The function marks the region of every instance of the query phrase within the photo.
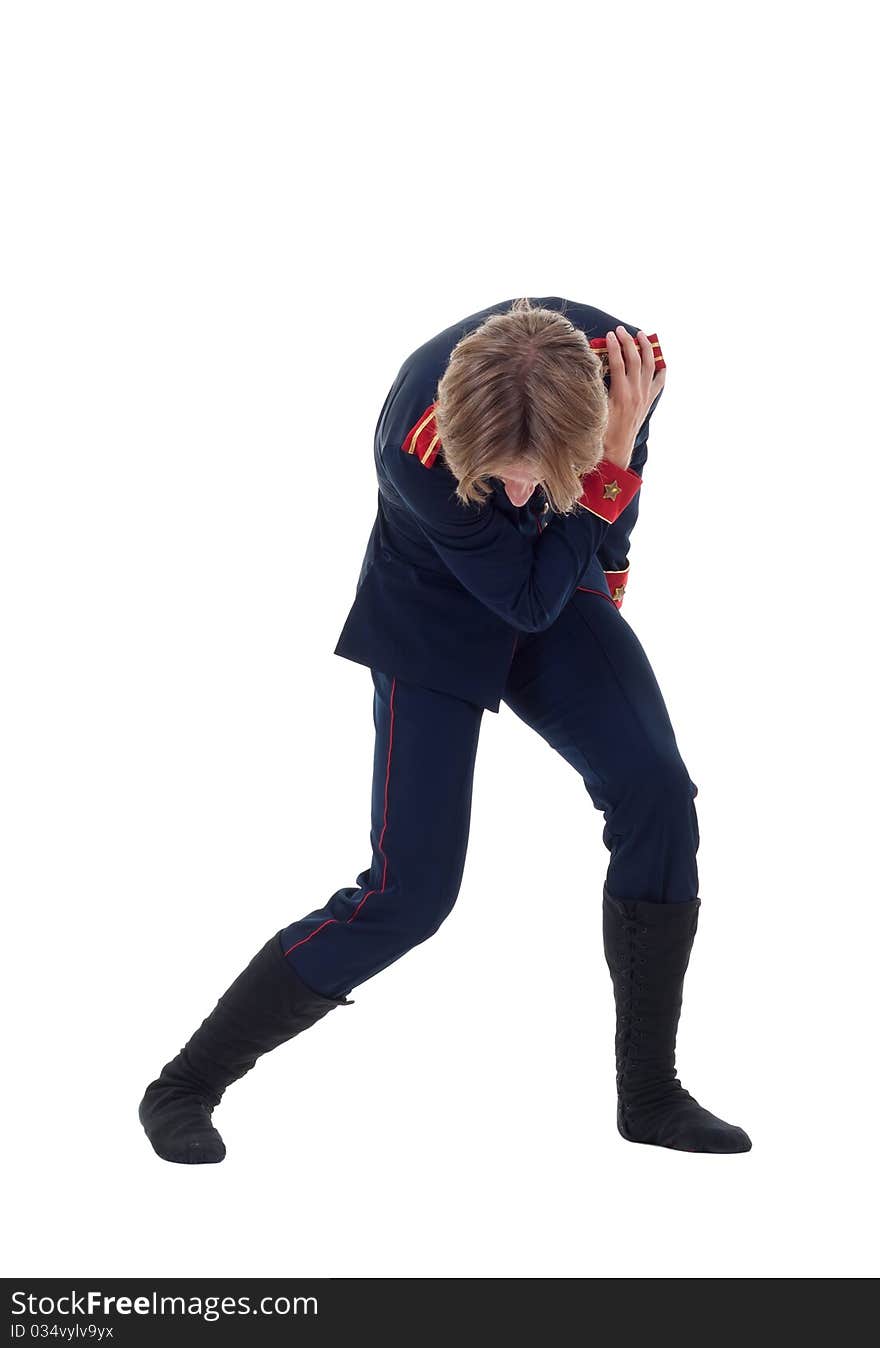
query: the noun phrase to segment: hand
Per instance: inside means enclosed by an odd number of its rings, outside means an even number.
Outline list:
[[[646,334],[639,329],[635,340],[622,324],[613,332],[608,332],[606,338],[611,384],[609,394],[609,413],[604,442],[604,456],[620,468],[628,468],[632,454],[635,439],[649,409],[665,383],[666,367],[656,371],[653,350]]]

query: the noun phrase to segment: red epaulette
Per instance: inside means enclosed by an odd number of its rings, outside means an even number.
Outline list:
[[[651,343],[655,359],[655,370],[666,368],[666,363],[662,353],[656,333],[648,335],[648,339]],[[590,347],[598,352],[606,368],[608,363],[607,350],[607,340],[605,336],[591,338],[589,342]],[[634,336],[632,341],[636,341]]]
[[[436,403],[432,402],[409,431],[401,447],[404,452],[416,455],[423,466],[429,468],[433,466],[441,443],[434,413]]]

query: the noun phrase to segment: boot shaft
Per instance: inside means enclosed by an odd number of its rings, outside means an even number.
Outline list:
[[[174,1059],[163,1066],[161,1078],[168,1085],[199,1086],[200,1093],[213,1106],[217,1105],[225,1088],[252,1068],[258,1058],[311,1026],[337,1006],[354,1004],[348,998],[328,998],[307,988],[284,955],[279,932],[269,939],[219,999],[213,1011],[203,1021]]]
[[[697,927],[700,900],[673,904],[658,904],[616,899],[605,890],[603,898],[603,937],[605,954],[613,984],[617,1016],[615,1047],[619,1092],[624,1095],[644,1094],[661,1085],[675,1081],[675,1045],[682,1002],[683,984]]]

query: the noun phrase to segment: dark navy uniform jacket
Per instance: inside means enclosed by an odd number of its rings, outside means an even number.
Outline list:
[[[500,480],[488,480],[493,492],[482,506],[465,506],[455,497],[456,479],[444,462],[433,413],[439,383],[456,342],[492,314],[510,309],[511,299],[474,313],[435,336],[405,359],[384,402],[375,431],[374,454],[378,485],[378,507],[358,578],[355,597],[334,650],[336,655],[468,700],[497,713],[519,635],[549,628],[578,590],[597,590],[619,607],[627,577],[629,538],[638,513],[639,488],[647,454],[648,427],[659,393],[637,435],[629,469],[615,469],[605,461],[585,478],[580,504],[570,516],[553,513],[540,486],[522,508],[512,505]],[[600,310],[558,297],[539,297],[531,303],[563,312],[588,338],[603,337],[621,321]],[[639,329],[623,324],[634,337]]]

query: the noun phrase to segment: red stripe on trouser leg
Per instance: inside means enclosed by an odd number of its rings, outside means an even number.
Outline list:
[[[473,773],[483,708],[469,701],[374,668],[374,736],[370,802],[371,864],[359,873],[353,885],[339,886],[323,905],[283,929],[282,950],[302,942],[288,957],[302,981],[320,995],[342,997],[434,934],[453,908],[463,874],[472,799]],[[306,940],[321,926],[320,939]]]
[[[395,676],[392,681],[389,703],[390,712],[388,745],[384,789],[384,802],[383,825],[377,847],[383,858],[383,871],[381,888],[366,891],[347,923],[353,922],[368,898],[373,894],[384,892],[388,870],[388,859],[382,845],[388,822],[388,798],[394,731],[394,701],[397,681]],[[305,944],[326,927],[332,925],[338,925],[338,919],[331,918],[324,922],[307,936],[296,942],[284,951],[285,956]]]
[[[320,931],[327,926],[336,924],[336,919],[328,919],[307,936],[295,943],[283,952],[285,956],[289,954],[295,949],[309,941]]]
[[[348,920],[349,924],[354,921],[367,899],[371,894],[385,891],[388,866],[388,860],[383,847],[383,843],[388,821],[388,797],[394,730],[394,702],[396,686],[396,676],[392,682],[391,693],[389,702],[390,712],[389,734],[384,791],[384,803],[383,824],[378,844],[378,848],[383,858],[383,866],[382,885],[379,891],[371,890],[366,892],[352,915]]]

